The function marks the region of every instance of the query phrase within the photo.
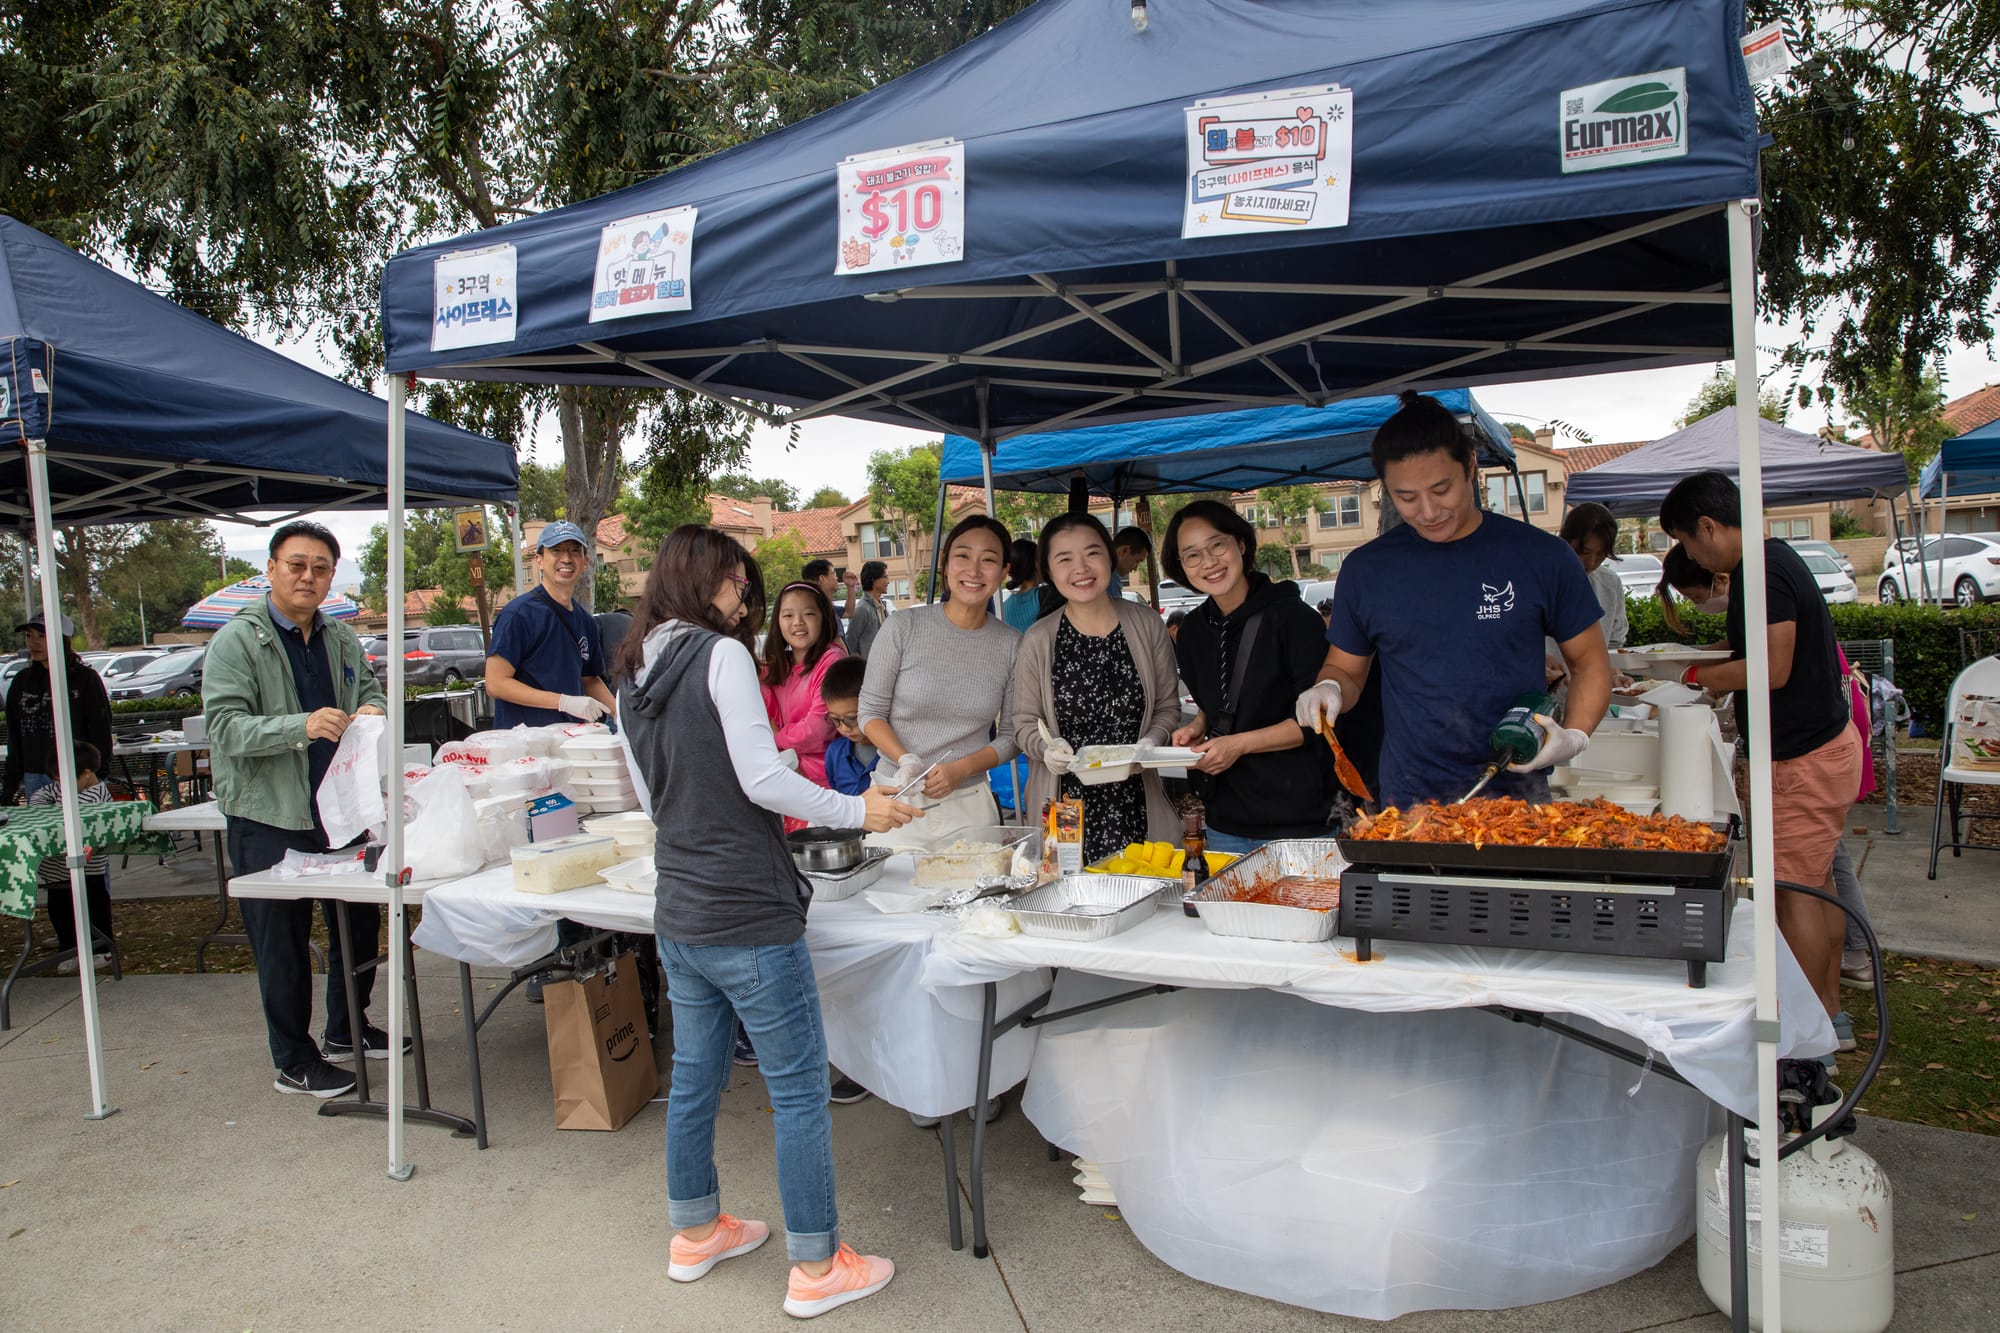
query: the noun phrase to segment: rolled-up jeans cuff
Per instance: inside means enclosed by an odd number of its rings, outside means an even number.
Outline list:
[[[686,1229],[705,1225],[716,1220],[721,1212],[718,1192],[693,1200],[674,1200],[670,1198],[668,1202],[670,1225],[677,1229]]]
[[[787,1231],[786,1240],[788,1258],[794,1263],[819,1261],[831,1259],[839,1247],[839,1233],[837,1228],[831,1231],[819,1233],[799,1233]]]

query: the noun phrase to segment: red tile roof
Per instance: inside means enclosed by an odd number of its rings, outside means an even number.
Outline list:
[[[423,617],[427,616],[432,606],[442,596],[442,590],[437,588],[406,590],[404,612],[406,624],[422,624]],[[460,598],[460,606],[470,621],[477,624],[477,604],[471,596]]]
[[[625,515],[613,513],[602,517],[597,526],[595,539],[598,546],[616,551],[633,538],[627,529]]]
[[[814,555],[844,551],[845,541],[841,526],[841,516],[848,506],[832,506],[800,511],[774,512],[772,516],[774,534],[789,531],[798,532],[807,552]]]
[[[1568,474],[1573,474],[1602,465],[1641,447],[1651,441],[1633,441],[1619,443],[1582,445],[1563,448],[1555,451],[1565,462]]]
[[[754,512],[748,503],[728,496],[710,493],[706,498],[710,513],[710,525],[719,529],[732,529],[741,530],[755,527]]]
[[[1951,427],[1953,436],[1966,434],[2000,418],[2000,384],[1992,384],[1946,404],[1942,411],[1946,424]]]

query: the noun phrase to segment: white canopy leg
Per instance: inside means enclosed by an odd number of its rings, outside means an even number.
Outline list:
[[[29,478],[41,580],[41,607],[48,646],[48,670],[66,852],[78,946],[78,967],[91,1089],[91,1108],[85,1118],[100,1121],[118,1112],[108,1101],[94,963],[95,940],[89,919],[84,870],[84,848],[74,754],[75,736],[67,686],[67,637],[61,633],[61,606],[53,541],[53,517],[45,440],[33,439],[26,442]]]
[[[405,730],[404,689],[405,663],[401,650],[387,651],[386,728],[389,778],[385,800],[385,851],[381,864],[389,890],[387,945],[389,985],[388,1014],[388,1176],[399,1181],[409,1180],[415,1168],[404,1159],[404,1061],[402,1054],[406,1017],[404,865],[403,776],[402,750]],[[392,646],[404,643],[405,556],[404,527],[405,483],[405,414],[406,380],[398,374],[388,384],[387,479],[388,540],[387,545],[387,640]],[[361,1034],[355,1034],[357,1059],[361,1051]]]
[[[1763,627],[1768,623],[1760,444],[1758,439],[1754,225],[1759,202],[1746,199],[1728,209],[1730,262],[1743,542],[1743,593],[1747,679],[1751,854],[1756,932],[1754,1032],[1757,1038],[1761,1256],[1762,1328],[1780,1330],[1780,1139],[1777,1106],[1777,1062],[1780,1030],[1776,996],[1778,940],[1774,856],[1769,649]]]

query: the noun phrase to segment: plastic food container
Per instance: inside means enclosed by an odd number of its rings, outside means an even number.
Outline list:
[[[628,860],[607,868],[599,873],[603,883],[620,890],[643,895],[652,895],[655,890],[657,871],[654,861],[649,856],[643,859]]]
[[[915,862],[915,888],[970,888],[977,880],[1011,874],[1015,849],[1028,845],[1036,836],[1036,830],[1019,826],[994,826],[951,831],[910,850]]]
[[[654,852],[656,830],[652,820],[644,812],[631,811],[591,817],[583,823],[583,832],[611,837],[617,845],[621,855],[631,858],[643,857],[650,860]]]
[[[1135,927],[1153,914],[1167,885],[1161,879],[1139,876],[1082,874],[1063,877],[1017,898],[1010,908],[1023,934],[1084,941],[1102,940]]]
[[[516,890],[528,893],[549,894],[587,886],[598,882],[603,871],[619,863],[621,858],[613,839],[605,835],[582,833],[566,837],[510,848],[513,884]]]
[[[1300,942],[1326,941],[1336,934],[1337,912],[1230,900],[1233,893],[1247,891],[1257,880],[1301,876],[1336,879],[1347,864],[1333,839],[1275,840],[1257,851],[1246,854],[1191,893],[1184,895],[1184,901],[1195,907],[1206,928],[1214,935]]]

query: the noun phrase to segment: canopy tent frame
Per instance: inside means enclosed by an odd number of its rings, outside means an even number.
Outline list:
[[[617,194],[396,255],[383,276],[383,313],[390,371],[456,379],[669,386],[721,398],[771,424],[795,425],[835,414],[972,436],[991,508],[993,448],[1022,432],[1249,406],[1313,405],[1387,390],[1479,386],[1734,358],[1743,402],[1755,398],[1756,110],[1740,59],[1741,3],[1566,0],[1479,6],[1436,0],[1394,33],[1352,5],[1283,5],[1287,39],[1276,41],[1256,0],[1180,6],[1156,16],[1155,33],[1182,24],[1181,44],[1135,39],[1120,6],[1100,0],[1044,0],[953,54],[826,113]],[[1381,132],[1355,144],[1355,211],[1344,231],[1189,239],[1180,225],[1180,111],[1196,97],[1324,82],[1351,77]],[[833,164],[847,153],[963,133],[987,231],[957,266],[835,274]],[[1570,174],[1557,166],[1554,93],[1621,70],[1684,72],[1692,122],[1685,161]],[[620,217],[684,203],[700,206],[691,310],[588,323],[590,262],[602,230]],[[1764,1198],[1777,1200],[1775,881],[1770,853],[1769,650],[1758,635],[1747,648],[1757,972],[1758,1111]],[[433,273],[438,262],[504,243],[518,251],[518,327],[511,342],[437,349]],[[1423,137],[1422,116],[1467,108],[1413,89],[1478,63],[1489,120],[1451,143]],[[1762,1212],[1764,1326],[1779,1327],[1779,1209]],[[1740,436],[1744,525],[1762,531],[1761,456],[1753,430]],[[1747,543],[1744,599],[1751,624],[1766,618],[1762,546]],[[1044,104],[1022,83],[1062,77],[1086,105]],[[1348,37],[1340,64],[1323,66],[1301,35]],[[1049,206],[1063,188],[1097,212],[1070,217]],[[1203,44],[1199,69],[1168,68],[1190,38]],[[1733,1320],[1747,1320],[1747,1272],[1737,1272]],[[1076,153],[1049,173],[1058,129]],[[1379,281],[1299,283],[1300,272]],[[1076,81],[1071,67],[1087,59],[1097,77]],[[1508,285],[1541,270],[1545,287]]]

